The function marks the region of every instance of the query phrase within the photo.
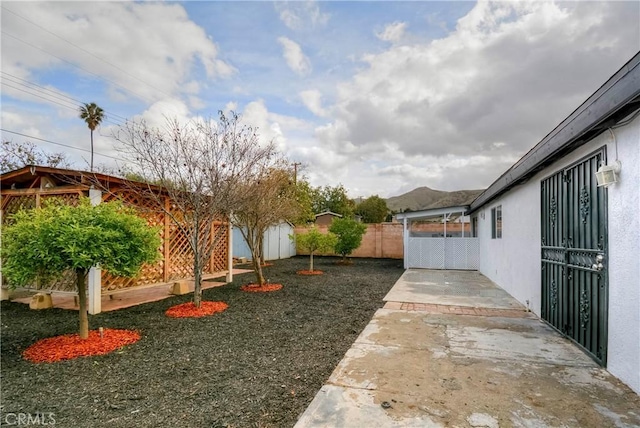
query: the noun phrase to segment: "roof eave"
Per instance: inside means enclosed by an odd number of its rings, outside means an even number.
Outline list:
[[[558,155],[584,145],[599,133],[594,131],[600,131],[605,129],[627,116],[634,110],[640,107],[638,100],[640,96],[640,51],[568,117],[493,183],[471,203],[469,213],[476,211],[556,160]],[[625,110],[625,106],[632,104],[630,111]]]

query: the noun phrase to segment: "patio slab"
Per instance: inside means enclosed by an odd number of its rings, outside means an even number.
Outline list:
[[[640,397],[593,361],[575,345],[521,306],[515,300],[477,273],[422,272],[412,276],[409,270],[397,283],[385,298],[413,297],[410,303],[394,300],[378,310],[295,425],[296,428],[344,427],[527,427],[534,428],[557,427],[640,427]],[[459,290],[465,277],[471,278],[469,290],[446,295],[446,289]],[[456,307],[434,302],[434,297],[455,301]],[[474,289],[479,294],[477,302],[473,297]]]
[[[506,292],[480,273],[476,271],[437,270],[421,269],[408,269],[401,277],[385,297],[383,301],[418,303],[475,307],[503,309],[520,309],[524,307]]]

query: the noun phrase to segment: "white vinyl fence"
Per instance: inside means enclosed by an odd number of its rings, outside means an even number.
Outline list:
[[[457,237],[453,238],[437,237],[409,237],[408,241],[407,268],[445,269],[477,270],[479,266],[479,242],[478,238],[470,237]]]

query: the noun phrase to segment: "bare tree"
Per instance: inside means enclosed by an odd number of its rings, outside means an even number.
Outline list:
[[[199,307],[201,302],[203,271],[216,245],[226,232],[223,228],[215,227],[218,222],[228,220],[232,212],[243,206],[249,197],[241,183],[248,181],[272,159],[275,153],[273,144],[261,145],[256,130],[241,123],[238,115],[232,112],[229,116],[220,111],[218,120],[200,120],[182,124],[175,120],[168,120],[162,129],[149,127],[145,122],[125,124],[114,136],[122,145],[123,155],[132,161],[137,179],[151,184],[141,187],[139,183],[130,187],[132,191],[156,202],[157,208],[165,212],[180,231],[187,237],[193,257],[193,273],[195,284],[193,303]]]
[[[233,222],[240,230],[251,251],[253,264],[258,285],[263,285],[265,281],[262,269],[262,252],[264,235],[270,226],[284,220],[290,221],[299,216],[301,206],[297,199],[297,194],[293,171],[288,169],[285,160],[280,160],[261,170],[249,180],[242,183],[243,193],[249,196],[241,208],[235,212],[232,218]]]
[[[66,168],[70,167],[70,163],[65,153],[49,153],[40,149],[32,142],[26,142],[16,143],[12,141],[5,140],[1,142],[3,155],[0,161],[0,173],[6,172],[21,168],[28,165],[36,165],[62,168]]]

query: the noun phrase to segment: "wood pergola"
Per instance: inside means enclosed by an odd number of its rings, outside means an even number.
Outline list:
[[[135,208],[139,215],[147,220],[149,225],[161,227],[162,246],[158,250],[163,258],[155,264],[143,266],[139,275],[134,278],[117,277],[103,271],[89,276],[89,286],[96,282],[100,285],[94,298],[98,300],[100,296],[146,287],[172,284],[178,281],[192,279],[193,257],[187,237],[169,216],[172,205],[169,195],[163,198],[164,210],[157,206],[157,202],[144,197],[142,193],[134,191],[134,186],[154,187],[146,183],[137,183],[104,174],[57,168],[38,166],[27,166],[0,175],[0,213],[2,224],[11,221],[11,215],[20,210],[40,207],[45,200],[54,197],[62,200],[69,204],[75,204],[83,196],[91,198],[94,204],[118,199]],[[213,224],[212,237],[218,236],[208,264],[205,268],[203,279],[231,274],[231,227],[228,221],[221,220]],[[30,290],[51,293],[75,293],[74,277],[70,274],[50,283],[39,282],[26,288]],[[90,312],[97,313],[95,308],[92,310],[90,301]],[[226,233],[222,233],[221,228],[226,229]],[[155,185],[155,190],[161,189]]]

